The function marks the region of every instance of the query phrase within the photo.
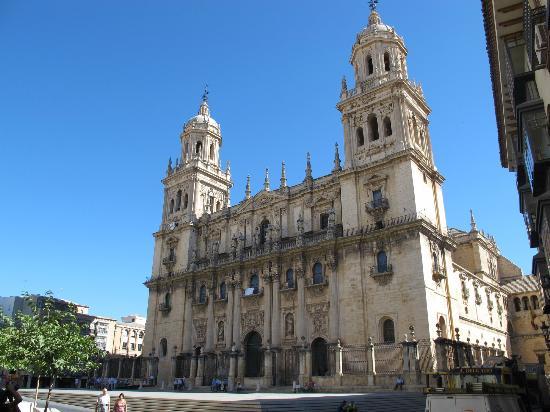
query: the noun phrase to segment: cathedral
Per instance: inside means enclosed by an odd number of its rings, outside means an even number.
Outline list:
[[[168,164],[164,181],[164,204],[160,229],[156,232],[152,276],[144,283],[149,290],[147,324],[143,352],[151,361],[146,376],[154,376],[157,385],[170,387],[175,378],[184,377],[191,385],[208,385],[214,376],[227,379],[230,388],[239,383],[246,387],[283,386],[312,379],[321,386],[370,385],[404,371],[403,343],[418,343],[420,368],[427,373],[435,367],[433,340],[441,336],[470,343],[478,360],[491,355],[508,353],[507,291],[501,286],[506,279],[521,275],[520,269],[501,255],[494,240],[479,229],[472,213],[469,232],[447,228],[442,191],[444,179],[435,166],[428,124],[429,109],[420,86],[408,79],[405,40],[383,21],[376,10],[372,10],[366,27],[358,33],[349,58],[356,78],[352,89],[343,78],[338,109],[341,113],[344,140],[343,161],[336,145],[332,173],[314,178],[307,155],[304,181],[294,186],[287,185],[284,162],[278,188],[271,184],[267,172],[263,190],[253,195],[248,181],[244,199],[234,206],[230,205],[231,171],[220,166],[221,130],[204,96],[197,115],[186,122],[181,133],[181,160]]]

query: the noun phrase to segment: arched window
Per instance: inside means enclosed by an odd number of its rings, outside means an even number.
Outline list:
[[[382,328],[383,342],[386,343],[394,343],[395,341],[395,334],[394,323],[392,319],[387,319],[383,321]]]
[[[364,144],[364,134],[363,129],[362,127],[358,127],[356,131],[357,142],[357,146],[363,146]]]
[[[188,153],[189,151],[188,146],[189,148],[187,141],[184,146],[184,159],[187,158],[189,153]]]
[[[216,203],[216,211],[220,211],[221,207],[221,203],[222,202],[218,201]]]
[[[390,118],[387,116],[386,116],[383,121],[384,136],[387,137],[392,135],[392,127]]]
[[[371,114],[368,118],[369,131],[369,135],[370,141],[375,141],[379,139],[378,121],[376,116]]]
[[[199,141],[196,143],[195,150],[195,154],[200,157],[202,150],[202,143],[203,142]]]
[[[313,284],[319,284],[323,283],[323,274],[322,263],[318,262],[314,264],[313,269]]]
[[[384,55],[384,65],[385,71],[390,71],[390,57],[389,52],[385,52]]]
[[[520,298],[516,297],[515,299],[514,297],[514,307],[516,312],[522,311],[521,310],[521,302]]]
[[[369,75],[373,74],[374,70],[373,65],[373,61],[371,56],[369,55],[368,55],[366,60],[367,68],[367,75]]]
[[[187,192],[184,196],[184,198],[183,209],[187,209],[188,205],[188,200],[189,200]]]
[[[523,310],[529,310],[529,301],[528,297],[524,296],[523,298],[522,296]]]
[[[225,300],[227,295],[226,284],[225,282],[221,282],[219,288],[219,299],[224,300]]]
[[[384,273],[388,271],[387,258],[385,251],[379,251],[376,257],[377,269],[378,274],[379,273]]]
[[[174,199],[172,199],[171,198],[170,203],[169,213],[173,213],[174,211]]]
[[[165,356],[167,355],[167,348],[168,350],[167,344],[167,340],[166,338],[162,338],[160,341],[160,355],[164,357]]]
[[[211,161],[213,161],[215,156],[215,152],[214,145],[213,142],[210,146],[209,151],[209,157]]]
[[[292,269],[288,269],[286,273],[286,279],[285,277],[286,287],[289,288],[294,288],[294,276],[293,271]]]
[[[537,309],[539,308],[539,304],[538,297],[536,295],[532,295],[534,296],[531,296],[531,305],[533,309]]]
[[[206,286],[204,285],[202,285],[199,290],[199,303],[206,303]]]
[[[164,304],[166,308],[169,308],[171,303],[171,294],[168,292],[167,292],[164,297]]]
[[[257,294],[259,291],[259,276],[256,274],[252,274],[249,281],[249,287],[254,289],[254,294]]]
[[[311,347],[312,376],[326,376],[329,370],[328,367],[328,350],[326,341],[322,338],[317,338],[312,342]]]
[[[259,238],[260,245],[262,245],[266,242],[267,238],[267,234],[270,222],[266,219],[264,219],[260,225],[260,240]]]
[[[182,192],[180,189],[177,193],[176,199],[176,203],[175,210],[178,211],[181,209],[182,193]]]

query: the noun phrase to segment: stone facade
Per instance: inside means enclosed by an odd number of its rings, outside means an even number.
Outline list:
[[[130,315],[122,318],[122,321],[116,322],[114,330],[113,345],[113,349],[111,353],[117,355],[119,354],[129,356],[139,356],[142,354],[144,334],[145,334],[145,318],[135,315]]]
[[[148,372],[155,373],[158,385],[169,385],[175,376],[186,376],[192,384],[205,385],[215,376],[227,376],[230,384],[288,385],[314,377],[323,385],[371,385],[375,374],[382,383],[384,375],[408,370],[407,360],[399,342],[418,339],[423,369],[433,368],[432,341],[439,335],[470,340],[491,353],[508,353],[507,332],[506,293],[500,285],[501,272],[515,266],[501,257],[494,242],[474,228],[468,233],[447,229],[441,186],[444,179],[435,167],[428,124],[429,109],[420,86],[408,80],[405,44],[392,27],[383,24],[376,10],[371,12],[368,26],[358,34],[350,60],[355,72],[355,88],[349,89],[344,78],[337,108],[342,114],[345,160],[342,166],[336,145],[332,174],[314,179],[308,154],[303,183],[288,187],[283,163],[279,187],[272,188],[267,171],[263,190],[252,197],[248,184],[244,200],[230,207],[231,170],[220,168],[221,127],[211,116],[205,93],[198,115],[186,122],[181,137],[181,161],[169,162],[164,183],[164,206],[161,227],[156,233],[152,277],[146,281],[149,296],[144,353],[151,361]]]

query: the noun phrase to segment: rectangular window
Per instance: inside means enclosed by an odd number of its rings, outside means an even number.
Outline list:
[[[327,229],[328,227],[329,214],[328,213],[324,213],[320,215],[320,229],[323,230]]]
[[[380,189],[376,190],[375,189],[372,193],[373,197],[373,207],[377,207],[381,206],[382,202],[382,193]]]
[[[127,342],[123,342],[122,344],[122,348],[125,349],[127,348]]]
[[[142,349],[142,344],[138,344],[138,351],[141,351]]]
[[[135,350],[135,344],[133,343],[131,343],[130,348],[132,351]]]

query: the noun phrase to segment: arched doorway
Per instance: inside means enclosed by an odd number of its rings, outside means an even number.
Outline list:
[[[328,371],[328,358],[327,345],[326,341],[322,338],[317,338],[312,342],[311,347],[312,369],[312,376],[326,376]]]
[[[257,377],[261,376],[262,362],[262,352],[261,348],[262,342],[261,336],[255,331],[249,333],[245,339],[244,345],[245,347],[245,377]]]

